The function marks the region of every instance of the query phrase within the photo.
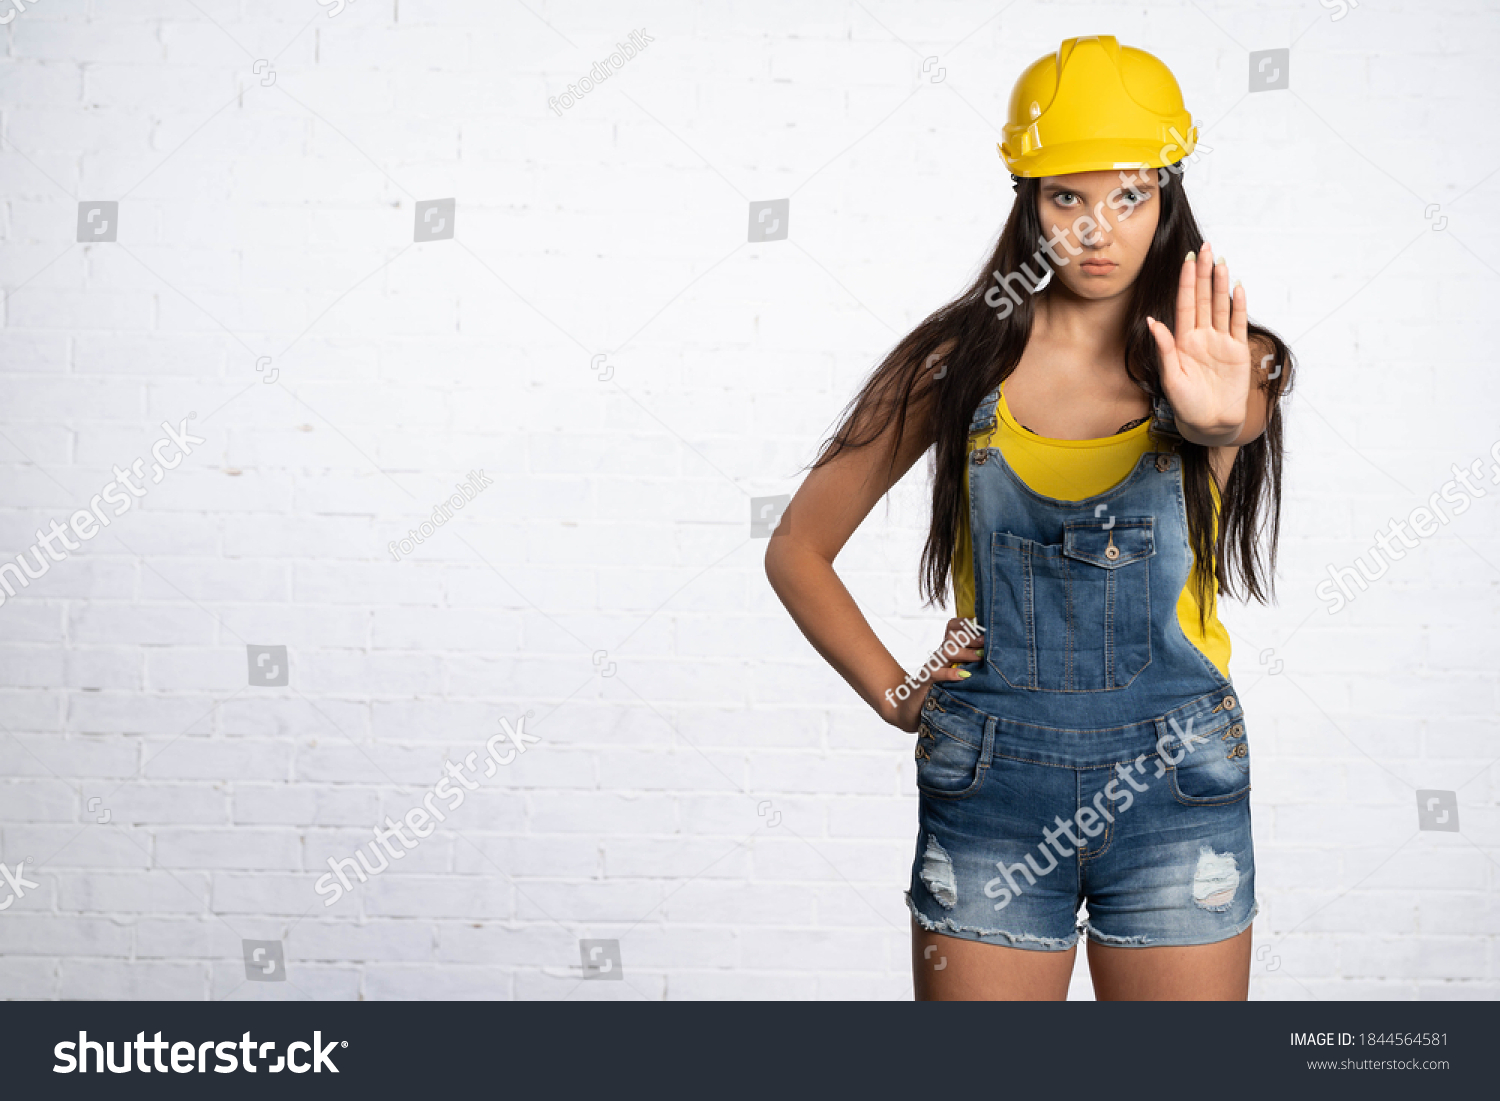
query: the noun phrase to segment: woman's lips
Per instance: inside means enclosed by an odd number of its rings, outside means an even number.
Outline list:
[[[1091,260],[1082,262],[1080,266],[1086,270],[1098,273],[1106,273],[1113,270],[1119,265],[1111,261],[1103,260]]]

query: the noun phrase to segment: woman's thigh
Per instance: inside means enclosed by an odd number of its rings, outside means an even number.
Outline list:
[[[1236,936],[1210,944],[1175,947],[1112,947],[1090,940],[1087,946],[1089,965],[1098,1001],[1174,1000],[1246,1000],[1248,993],[1252,930],[1248,928]]]
[[[912,921],[912,960],[915,996],[918,1001],[969,1000],[1065,1001],[1077,953],[1076,946],[1057,951],[1042,951],[1005,947],[928,931]]]
[[[912,922],[912,966],[916,1000],[994,1000],[999,1001],[1066,1000],[1076,957],[1076,948],[1044,952],[1004,947],[927,931]],[[1087,949],[1096,998],[1102,1001],[1186,1000],[1247,1000],[1252,930],[1217,943],[1185,947],[1121,948],[1089,942]]]

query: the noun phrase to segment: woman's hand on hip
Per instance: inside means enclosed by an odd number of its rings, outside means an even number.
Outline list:
[[[934,682],[953,682],[967,679],[972,673],[955,666],[979,661],[982,657],[982,640],[975,637],[976,633],[968,622],[956,618],[948,621],[944,641],[927,662],[905,682],[919,685],[903,701],[893,689],[888,692],[888,699],[894,699],[895,707],[888,721],[906,732],[915,732],[919,726],[922,707]]]

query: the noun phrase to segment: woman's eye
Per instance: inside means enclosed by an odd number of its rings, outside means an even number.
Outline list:
[[[1072,203],[1066,202],[1063,200],[1074,199],[1078,197],[1071,193],[1059,193],[1056,198],[1060,205],[1067,206],[1073,205]]]

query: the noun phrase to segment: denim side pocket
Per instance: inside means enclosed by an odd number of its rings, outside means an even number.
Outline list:
[[[1197,806],[1220,805],[1240,801],[1250,790],[1250,766],[1248,740],[1242,711],[1238,705],[1233,710],[1214,717],[1217,721],[1210,727],[1199,730],[1163,730],[1160,745],[1167,764],[1174,796],[1183,804]]]
[[[950,800],[966,798],[978,791],[988,771],[995,723],[966,708],[950,707],[946,709],[924,710],[917,734],[916,757],[916,786],[926,796]]]

